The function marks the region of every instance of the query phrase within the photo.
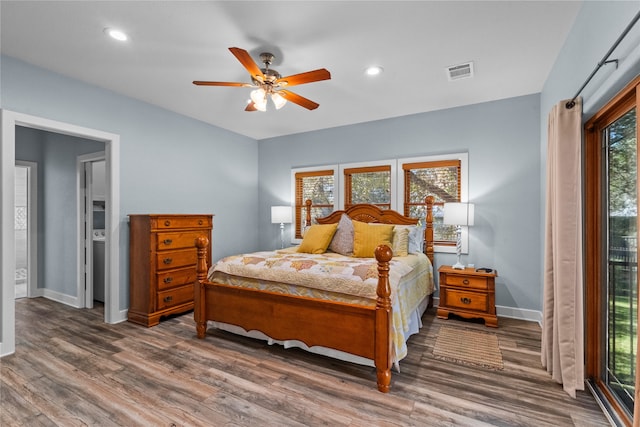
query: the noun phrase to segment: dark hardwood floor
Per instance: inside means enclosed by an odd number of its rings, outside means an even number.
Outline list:
[[[401,362],[401,373],[393,372],[391,393],[385,395],[377,391],[373,369],[228,334],[210,328],[205,340],[196,339],[192,313],[167,319],[154,328],[147,328],[128,323],[104,325],[102,309],[78,310],[42,298],[16,300],[16,354],[1,359],[1,391],[0,426],[61,426],[375,426],[604,426],[609,425],[589,392],[579,392],[576,400],[565,394],[540,365],[540,328],[536,323],[500,318],[498,329],[489,329],[480,324],[435,318],[433,309],[425,314],[423,330],[409,340],[409,356]],[[439,326],[452,323],[498,334],[505,370],[499,371],[471,367],[433,359],[432,351]]]

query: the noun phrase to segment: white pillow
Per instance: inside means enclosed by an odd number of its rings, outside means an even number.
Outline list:
[[[419,226],[415,225],[395,225],[396,228],[409,228],[409,234],[408,253],[419,253],[423,252],[424,231],[424,227]]]

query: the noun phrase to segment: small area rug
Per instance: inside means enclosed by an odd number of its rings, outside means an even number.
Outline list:
[[[462,328],[447,326],[442,325],[440,328],[433,351],[433,356],[438,359],[462,364],[487,368],[496,370],[500,370],[504,369],[502,356],[497,335],[491,332],[483,332]]]

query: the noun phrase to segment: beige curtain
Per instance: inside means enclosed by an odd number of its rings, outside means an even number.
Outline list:
[[[547,179],[546,204],[542,341],[541,361],[554,380],[562,384],[565,391],[575,399],[576,390],[584,390],[583,285],[582,260],[583,255],[582,246],[581,150],[582,144],[581,130],[582,104],[579,98],[572,109],[567,109],[563,101],[554,106],[549,115],[548,122]]]

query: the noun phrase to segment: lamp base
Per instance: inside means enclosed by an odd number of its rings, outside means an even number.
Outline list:
[[[454,269],[464,270],[466,268],[465,265],[464,265],[459,262],[458,262],[451,267]]]

